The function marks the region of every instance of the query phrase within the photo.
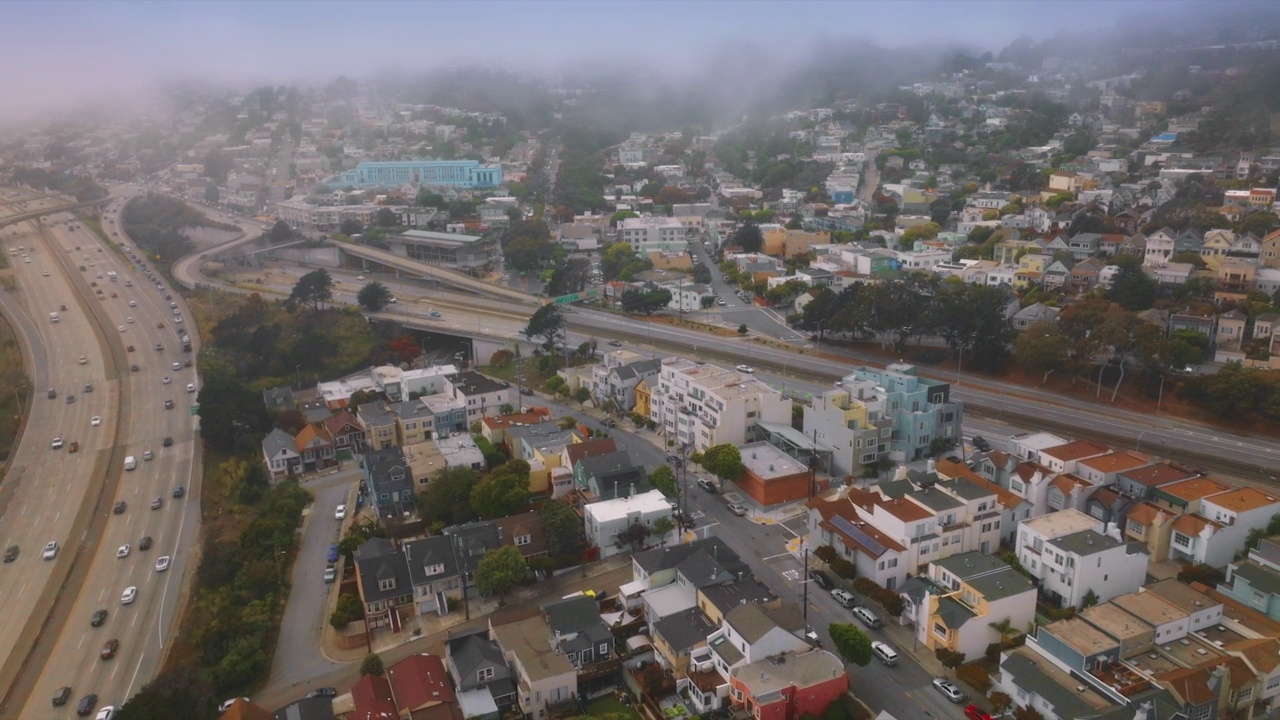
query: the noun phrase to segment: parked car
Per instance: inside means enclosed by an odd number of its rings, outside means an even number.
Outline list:
[[[831,596],[840,604],[845,607],[853,607],[856,602],[855,597],[849,592],[843,589],[835,589],[831,591]]]
[[[810,570],[808,576],[810,580],[820,587],[826,590],[830,590],[834,588],[834,584],[830,577],[825,573],[819,570]]]
[[[983,711],[975,705],[966,705],[964,712],[966,720],[993,720],[993,716]]]
[[[731,513],[737,516],[744,516],[747,514],[748,510],[747,506],[736,503],[732,503],[727,506]]]
[[[323,577],[326,584],[334,582],[336,578],[336,569],[334,565],[330,564],[326,566]]]
[[[718,488],[713,481],[705,478],[699,478],[696,482],[697,485],[705,491],[712,494],[716,493]]]
[[[948,698],[951,702],[958,703],[963,702],[966,698],[965,694],[961,691],[959,687],[944,678],[935,678],[932,682],[933,686]]]
[[[333,687],[321,687],[310,692],[304,697],[309,698],[322,697],[329,698],[333,698],[337,696],[337,689]]]
[[[327,562],[332,563],[336,563],[339,557],[339,553],[338,546],[334,544],[330,546],[327,557]]]
[[[992,448],[989,442],[981,436],[974,436],[971,442],[976,449],[983,452],[989,452]]]

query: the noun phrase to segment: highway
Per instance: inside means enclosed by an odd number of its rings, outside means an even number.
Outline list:
[[[6,246],[37,247],[29,263],[18,264],[19,287],[34,298],[29,303],[50,336],[50,382],[59,395],[50,401],[41,387],[35,401],[59,413],[37,425],[35,407],[19,452],[41,452],[63,458],[60,469],[40,474],[67,484],[42,487],[41,513],[31,517],[35,529],[20,563],[39,562],[39,537],[61,530],[64,550],[55,564],[68,581],[52,601],[47,595],[31,622],[6,624],[15,628],[44,626],[39,644],[7,698],[4,715],[31,718],[73,717],[78,698],[92,691],[100,697],[98,705],[120,705],[158,671],[177,619],[184,580],[193,568],[188,551],[196,546],[199,522],[195,419],[187,409],[196,395],[186,385],[199,385],[194,368],[182,366],[195,355],[182,352],[174,311],[189,314],[179,295],[169,300],[116,249],[108,247],[69,214],[51,215],[38,231],[31,222],[15,227],[24,240],[6,238]],[[55,432],[80,445],[78,454],[50,451],[50,439]],[[72,700],[63,708],[51,708],[50,697],[64,684],[72,687]],[[120,639],[119,653],[110,661],[98,658],[104,640]],[[137,601],[121,606],[121,592],[130,585],[137,588]],[[109,612],[101,627],[90,627],[90,617],[99,608]],[[164,554],[172,558],[168,572],[155,572],[155,560]],[[192,490],[191,499],[171,497],[176,484]],[[72,532],[59,527],[79,520],[84,541]],[[136,456],[137,470],[125,473],[123,457]],[[59,324],[50,323],[46,315],[64,305]],[[138,547],[144,535],[152,538],[152,548],[143,552]],[[114,502],[125,501],[123,514],[112,514]],[[76,499],[75,504],[48,502],[52,497]],[[118,547],[130,545],[128,557],[117,558]],[[163,498],[160,509],[149,509],[156,497]],[[119,282],[109,282],[108,271],[118,272]],[[165,399],[175,402],[172,410],[163,409]],[[101,426],[90,425],[94,414],[101,418]],[[66,404],[67,393],[76,396],[75,404]],[[14,532],[15,523],[6,522],[6,532]],[[23,646],[5,641],[4,648]],[[149,449],[155,459],[142,459]]]

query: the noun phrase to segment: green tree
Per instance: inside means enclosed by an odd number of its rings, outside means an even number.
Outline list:
[[[627,219],[640,217],[637,213],[629,210],[621,210],[614,213],[610,218],[610,226],[616,229],[620,222]]]
[[[1266,211],[1252,212],[1241,221],[1239,230],[1240,234],[1251,233],[1259,237],[1265,236],[1278,224],[1280,224],[1280,220],[1274,212]]]
[[[669,305],[672,297],[670,290],[663,288],[655,288],[651,290],[632,289],[626,290],[621,297],[622,309],[628,313],[641,313],[645,315],[649,315]]]
[[[293,230],[287,223],[282,220],[277,220],[270,229],[267,234],[269,241],[274,244],[283,243],[293,238],[295,234]]]
[[[427,484],[425,489],[416,496],[416,504],[419,516],[430,525],[448,526],[476,519],[470,500],[474,487],[478,487],[481,475],[470,467],[444,468]]]
[[[286,303],[288,307],[295,308],[299,305],[309,306],[318,311],[322,309],[326,303],[332,300],[333,280],[326,270],[319,269],[301,276],[295,285]]]
[[[935,649],[935,657],[944,667],[953,670],[953,671],[964,664],[965,654],[951,650],[941,646]]]
[[[515,546],[505,546],[488,550],[481,559],[476,568],[475,579],[476,586],[480,593],[486,596],[497,595],[502,603],[505,599],[506,593],[513,589],[526,577],[528,570],[527,562]]]
[[[1146,310],[1152,307],[1158,290],[1158,282],[1146,274],[1135,260],[1120,263],[1121,269],[1115,274],[1107,297],[1113,302],[1130,311]]]
[[[659,538],[660,544],[664,546],[670,533],[675,529],[675,524],[669,517],[659,517],[652,524],[652,533]]]
[[[582,522],[568,505],[557,500],[545,502],[540,511],[540,516],[547,538],[548,552],[559,564],[566,564],[576,560],[580,554],[583,544],[583,531]]]
[[[763,245],[763,235],[758,225],[753,222],[746,222],[735,230],[729,243],[742,248],[743,252],[752,253],[759,252]]]
[[[574,400],[579,403],[580,407],[583,407],[587,401],[591,399],[591,392],[586,386],[580,386],[574,393]]]
[[[847,662],[863,667],[867,666],[872,660],[871,640],[861,629],[850,623],[832,623],[827,627],[834,646],[841,657]]]
[[[660,465],[653,470],[649,475],[650,484],[664,494],[667,498],[678,498],[679,490],[675,473],[673,469],[667,465]]]
[[[722,481],[727,482],[736,481],[743,471],[743,465],[738,448],[730,444],[721,444],[710,448],[702,454],[701,464],[703,468],[710,472]]]
[[[379,227],[387,228],[394,227],[401,225],[401,218],[395,212],[388,208],[381,208],[375,213],[374,220]]]
[[[340,596],[330,617],[330,625],[337,630],[342,630],[352,621],[363,618],[364,614],[363,606],[358,597],[349,593],[345,593]]]
[[[550,392],[557,393],[566,386],[566,380],[561,376],[557,375],[553,375],[546,380],[544,384],[546,389]]]
[[[1099,600],[1098,595],[1090,588],[1082,598],[1082,608],[1088,608],[1097,604]]]
[[[375,653],[368,653],[362,661],[360,667],[360,675],[363,676],[371,675],[381,677],[385,675],[385,666],[380,656]]]
[[[473,487],[470,494],[471,507],[481,518],[488,519],[500,518],[529,510],[530,498],[529,482],[530,468],[528,462],[520,459],[511,460],[496,468],[486,477]]]
[[[1019,366],[1028,372],[1042,375],[1042,385],[1046,383],[1050,374],[1065,367],[1071,347],[1071,340],[1064,335],[1055,322],[1049,321],[1039,321],[1029,326],[1019,334],[1014,343],[1014,357]]]
[[[738,328],[737,331],[738,334],[744,336],[748,334],[749,332],[747,325],[745,323],[741,323]]]
[[[357,295],[357,300],[360,306],[371,312],[379,311],[388,305],[392,297],[390,289],[385,285],[377,281],[371,281],[363,286]]]
[[[340,223],[339,232],[344,235],[353,236],[363,233],[364,227],[359,221],[352,218],[346,218]]]
[[[541,348],[548,353],[554,353],[565,337],[565,318],[562,308],[554,304],[549,304],[541,307],[533,313],[526,327],[521,333],[529,340],[537,338],[541,340]]]

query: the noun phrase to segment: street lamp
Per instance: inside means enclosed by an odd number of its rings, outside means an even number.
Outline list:
[[[821,342],[823,325],[826,323],[829,318],[823,318],[818,321],[817,326],[818,332],[815,338],[815,348],[820,350],[820,344]]]
[[[1165,380],[1165,375],[1161,373],[1160,381],[1160,385],[1159,389],[1158,400],[1156,413],[1159,414],[1161,410],[1163,392],[1163,388]]]

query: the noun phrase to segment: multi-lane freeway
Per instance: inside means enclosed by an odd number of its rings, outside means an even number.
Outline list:
[[[96,693],[99,705],[119,705],[156,673],[170,641],[199,523],[195,419],[189,411],[198,385],[192,354],[183,352],[180,338],[188,312],[181,298],[149,278],[115,246],[109,246],[69,214],[50,214],[42,220],[17,224],[0,232],[17,279],[18,301],[5,303],[7,313],[31,343],[37,386],[21,444],[3,486],[5,542],[22,548],[18,560],[0,569],[13,576],[0,585],[0,600],[9,611],[8,621],[0,626],[0,649],[4,655],[5,716],[39,718],[73,717],[81,696]],[[62,686],[71,686],[71,701],[53,708],[50,697]],[[60,543],[56,560],[41,560],[42,545],[52,540]],[[111,638],[120,641],[114,658],[100,659],[100,649]],[[104,225],[113,227],[119,203],[109,209]],[[122,605],[122,592],[135,587],[136,599]],[[106,618],[95,627],[90,622],[97,610],[106,610]],[[154,569],[162,555],[170,559],[165,572]],[[125,471],[125,458],[133,456],[137,469]]]

